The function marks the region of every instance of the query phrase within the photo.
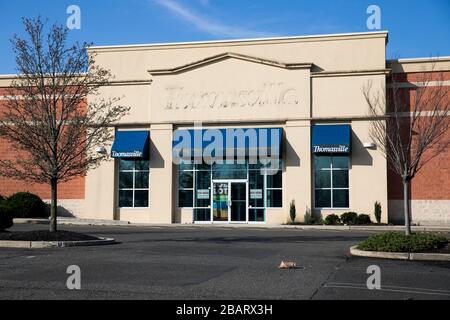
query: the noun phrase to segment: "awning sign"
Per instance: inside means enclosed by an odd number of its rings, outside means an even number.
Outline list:
[[[317,154],[325,153],[347,154],[351,154],[351,129],[350,125],[344,124],[345,125],[339,124],[341,125],[314,125],[312,128],[312,145],[311,149],[312,153]]]
[[[115,135],[115,139],[111,149],[111,156],[114,158],[148,158],[149,150],[149,131],[118,131]]]

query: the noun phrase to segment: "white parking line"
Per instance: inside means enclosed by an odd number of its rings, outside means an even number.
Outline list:
[[[379,291],[396,292],[416,294],[435,295],[450,296],[450,291],[444,290],[438,290],[422,288],[407,287],[395,286],[384,286],[382,285]],[[335,283],[331,282],[324,285],[325,288],[333,288],[354,289],[358,289],[369,290],[365,284],[353,283]],[[378,291],[377,289],[372,291]]]

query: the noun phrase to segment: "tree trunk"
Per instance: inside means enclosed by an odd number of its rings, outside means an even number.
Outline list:
[[[57,179],[52,179],[51,182],[51,206],[50,225],[50,232],[56,232],[57,230]]]
[[[404,210],[405,228],[405,232],[406,236],[411,235],[410,215],[409,196],[409,191],[410,181],[407,177],[403,177],[403,194],[404,200],[403,198],[404,204]]]

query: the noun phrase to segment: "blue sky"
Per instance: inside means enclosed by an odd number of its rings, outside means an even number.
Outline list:
[[[101,45],[188,41],[300,35],[339,33],[368,31],[366,21],[369,16],[366,12],[367,7],[373,3],[381,8],[381,29],[390,31],[387,58],[398,57],[402,58],[411,57],[445,56],[450,54],[450,0],[371,0],[317,0],[311,1],[289,0],[142,0],[16,0],[0,2],[0,73],[15,73],[14,61],[9,40],[14,33],[22,35],[21,17],[35,17],[40,15],[54,21],[65,23],[68,16],[66,10],[69,5],[78,5],[81,10],[81,30],[70,30],[70,40],[86,41]]]

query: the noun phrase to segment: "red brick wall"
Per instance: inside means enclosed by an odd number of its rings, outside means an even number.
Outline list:
[[[441,154],[426,164],[418,173],[412,181],[411,186],[411,200],[450,200],[450,150],[447,150],[445,153]],[[403,199],[403,189],[400,177],[388,169],[388,199],[395,200]],[[401,73],[395,75],[397,84],[420,81],[422,77],[422,73]],[[413,89],[406,88],[401,90],[402,98],[405,99],[406,105],[406,112],[414,101],[415,95]],[[431,81],[442,80],[450,80],[450,72],[440,73],[429,73]],[[448,137],[450,136],[450,132],[448,132]]]
[[[0,176],[0,195],[7,196],[20,191],[26,191],[37,194],[39,196],[44,199],[50,199],[50,189],[48,185],[25,182],[3,177]],[[85,181],[85,177],[78,177],[68,182],[59,184],[58,193],[58,199],[84,199]],[[17,156],[21,156],[11,146],[9,142],[0,138],[0,158],[4,160],[14,160]]]
[[[50,199],[50,188],[48,185],[25,182],[3,177],[0,176],[0,195],[7,196],[20,191],[26,191],[37,194],[39,196],[43,199]],[[84,199],[85,193],[85,177],[78,177],[66,183],[60,183],[58,189],[58,199]],[[0,159],[5,160],[13,160],[21,156],[25,156],[25,154],[18,153],[5,138],[0,138]],[[6,92],[7,88],[0,88],[0,97],[7,94]],[[0,110],[4,105],[4,101],[0,100]]]

